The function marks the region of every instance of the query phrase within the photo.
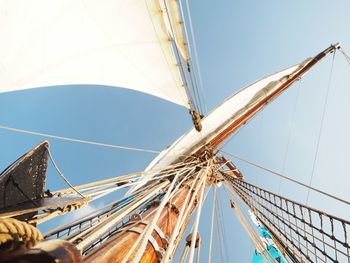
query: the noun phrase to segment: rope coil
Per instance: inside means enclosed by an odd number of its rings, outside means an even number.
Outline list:
[[[41,232],[35,227],[23,221],[20,221],[16,219],[10,218],[0,218],[0,250],[7,249],[11,249],[10,250],[14,249],[20,245],[24,245],[28,248],[34,246],[36,242],[37,242],[43,239]]]

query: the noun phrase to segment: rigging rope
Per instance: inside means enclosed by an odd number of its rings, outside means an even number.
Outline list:
[[[183,236],[184,231],[186,230],[187,224],[189,220],[192,213],[192,208],[197,205],[193,203],[198,201],[198,193],[200,189],[204,182],[205,177],[199,175],[203,175],[201,171],[196,174],[196,176],[192,183],[185,200],[182,204],[188,204],[182,206],[176,225],[170,240],[165,254],[161,262],[172,262],[171,256],[170,256],[173,251],[173,247],[177,247],[179,243],[179,239],[178,238]],[[186,242],[185,248],[187,249],[185,255],[183,251],[183,259],[187,258],[188,246]],[[208,192],[205,192],[204,202],[205,202]],[[193,233],[193,225],[191,231]],[[189,196],[192,198],[189,200]],[[197,182],[198,179],[198,184]]]
[[[223,175],[225,179],[241,199],[254,213],[257,217],[268,229],[271,234],[276,237],[287,253],[289,257],[295,257],[302,262],[330,262],[350,262],[349,237],[350,222],[322,211],[313,208],[286,198],[246,182],[224,174]]]
[[[136,180],[141,180],[136,183],[144,183],[165,177],[165,176],[169,176],[176,173],[176,169],[183,167],[185,165],[191,168],[192,163],[196,167],[197,167],[205,162],[199,163],[194,161],[186,162],[180,161],[180,162],[167,166],[160,168],[137,172],[123,175],[119,175],[115,177],[94,182],[75,186],[75,189],[83,191],[92,190],[92,189],[101,188],[109,186],[114,186],[119,183],[127,183],[132,186]],[[69,187],[68,189],[63,189],[53,192],[54,195],[58,193],[62,195],[71,193],[72,192]],[[154,174],[154,176],[150,178],[146,176],[151,174]]]
[[[0,129],[16,132],[26,134],[50,138],[67,141],[85,144],[99,146],[117,149],[121,149],[126,150],[144,152],[158,154],[162,151],[140,148],[130,147],[120,145],[116,145],[103,143],[78,139],[66,137],[54,135],[43,133],[32,131],[21,129],[11,127],[2,125],[0,125]]]
[[[347,205],[350,205],[350,202],[348,201],[328,193],[308,185],[279,173],[272,170],[264,167],[260,165],[247,160],[235,155],[222,151],[220,151],[236,159],[253,166],[268,172],[271,174],[278,176],[284,179],[299,185],[307,188],[314,191],[326,196],[330,198],[338,201],[343,203]]]
[[[140,243],[139,247],[136,252],[131,261],[136,263],[140,261],[143,254],[148,244],[149,240],[149,239],[152,234],[163,209],[167,203],[170,199],[170,195],[172,192],[176,181],[177,181],[180,174],[180,170],[171,183],[158,207],[156,212],[151,222],[145,228],[140,236]],[[135,242],[136,245],[139,242]],[[126,256],[125,259],[129,259]],[[132,251],[132,249],[129,250]]]
[[[124,150],[143,152],[155,154],[158,154],[162,152],[162,151],[150,149],[142,148],[130,147],[119,145],[102,143],[91,141],[72,138],[43,133],[28,130],[20,129],[2,125],[0,125],[0,129],[19,133],[32,135],[37,136],[44,137],[61,140],[66,141],[74,142],[84,144],[98,146],[115,149]],[[193,158],[193,156],[189,155],[181,155],[181,154],[177,156],[180,156],[188,158]]]
[[[251,241],[251,244],[253,244],[257,251],[265,258],[266,262],[266,263],[271,262],[275,262],[274,258],[266,248],[266,246],[254,230],[253,226],[248,222],[250,222],[243,213],[237,201],[239,199],[238,198],[237,194],[224,184],[224,188],[228,198],[230,193],[233,198],[234,202],[233,206],[231,202],[231,208],[238,221],[239,221],[242,226],[247,233]],[[228,194],[226,190],[226,188],[229,192]],[[252,253],[250,253],[251,257]],[[270,260],[268,258],[269,256]]]
[[[218,262],[222,262],[222,257],[220,252],[221,252],[219,248],[220,248],[219,242],[218,229],[218,223],[217,208],[215,208],[214,215],[214,224],[215,228],[214,231],[215,249],[216,256],[218,260]]]
[[[91,191],[86,193],[84,192],[85,195],[93,195],[100,194],[101,192],[101,196],[93,197],[93,200],[95,200],[110,193],[120,189],[132,186],[137,185],[141,183],[145,183],[152,182],[156,180],[159,181],[159,179],[162,179],[166,177],[171,177],[171,176],[176,174],[176,171],[159,176],[155,176],[150,178],[145,178],[145,180],[140,181],[136,181],[140,179],[138,178],[131,179],[135,181],[131,182],[123,181],[126,182],[119,186],[115,186],[119,183],[110,183],[105,185],[101,185],[94,187],[93,187],[86,189],[82,189],[82,191],[86,191],[91,190]],[[191,167],[193,166],[189,166],[188,170],[194,170],[197,166]],[[163,174],[161,173],[160,173],[158,174]],[[103,188],[108,188],[106,189]]]
[[[189,26],[191,35],[191,38],[193,42],[194,53],[195,57],[195,63],[198,74],[199,82],[199,86],[202,93],[203,93],[203,83],[199,65],[199,59],[196,44],[193,28],[193,26],[191,16],[190,8],[188,0],[186,0],[186,5],[189,22]],[[207,110],[205,102],[203,101],[205,111],[207,112]],[[180,0],[179,2],[181,2]]]
[[[290,143],[291,141],[292,133],[294,126],[294,122],[296,110],[301,88],[301,79],[299,79],[299,84],[296,95],[295,100],[292,111],[292,115],[291,117],[292,123],[289,129],[288,136],[288,138],[286,148],[284,155],[283,163],[282,168],[282,172],[280,173],[284,174],[285,172],[287,161],[288,154],[289,150]],[[278,189],[278,194],[280,194],[282,179],[281,177],[279,182]]]
[[[224,218],[222,206],[222,198],[221,196],[222,192],[221,190],[218,194],[218,203],[217,207],[218,211],[219,229],[220,233],[221,245],[223,256],[223,258],[225,262],[229,262],[229,258],[227,254],[227,248],[226,244],[227,244],[226,240],[227,240],[226,236],[226,232],[224,228]]]
[[[137,239],[129,250],[127,254],[124,258],[122,262],[122,263],[126,262],[135,250],[140,242],[142,242],[141,243],[138,249],[132,259],[132,262],[138,262],[141,258],[146,248],[149,237],[154,229],[156,223],[159,218],[159,216],[163,209],[165,205],[172,197],[177,191],[177,189],[181,186],[182,182],[179,183],[176,187],[174,191],[172,189],[174,185],[175,181],[176,181],[180,174],[182,174],[186,172],[186,167],[181,169],[180,169],[171,183],[171,184],[166,192],[165,196],[163,198],[161,203],[158,207],[156,211],[156,214],[152,220],[151,225],[148,225],[144,231],[139,235]]]
[[[185,262],[185,260],[187,256],[188,251],[188,247],[186,243],[185,244],[183,250],[180,257],[179,263],[181,263]]]
[[[95,218],[99,219],[95,222],[99,222],[101,221],[100,217],[107,215],[107,217],[111,215],[113,211],[116,207],[120,208],[129,203],[133,200],[136,195],[132,195],[134,196],[130,196],[119,199],[108,204],[100,208],[96,209],[91,213],[90,213],[88,217],[84,216],[83,218],[78,218],[70,222],[57,227],[43,234],[45,239],[55,236],[62,239],[65,234],[66,238],[65,239],[75,234],[72,228],[79,225],[80,227],[83,226],[87,226],[86,222],[90,221],[90,222]],[[93,223],[90,223],[89,226],[93,226]],[[64,233],[63,236],[59,234]]]
[[[50,149],[48,147],[48,154],[51,161],[55,169],[60,177],[65,181],[68,186],[72,189],[79,195],[83,198],[85,198],[85,196],[83,195],[76,189],[74,187],[63,174],[58,167],[52,156]]]
[[[173,251],[172,252],[172,247],[173,247],[175,243],[175,239],[178,237],[180,230],[181,227],[183,227],[182,220],[182,219],[187,217],[187,208],[186,210],[184,209],[190,206],[183,205],[179,213],[177,222],[174,229],[172,236],[170,238],[168,245],[168,247],[163,258],[163,262],[167,262]],[[192,190],[195,186],[198,179],[199,179],[200,173],[197,173],[196,177],[194,179],[186,196],[184,202],[184,204],[187,204],[189,201],[190,195],[196,190]]]
[[[217,191],[216,186],[213,186],[214,189],[213,194],[213,203],[211,219],[210,234],[209,245],[208,262],[209,263],[211,262],[212,250],[212,241],[213,237],[214,221],[214,215],[216,204],[216,199]]]
[[[325,99],[324,101],[322,114],[320,126],[318,134],[317,141],[316,149],[313,162],[311,175],[309,183],[309,186],[313,185],[312,184],[313,178],[317,160],[319,149],[320,142],[323,128],[326,110],[327,107],[329,94],[331,83],[333,72],[335,56],[336,52],[333,52],[332,60],[331,65],[330,73],[329,77],[328,82]],[[308,188],[306,200],[306,204],[308,203],[310,191]]]
[[[105,234],[108,231],[112,229],[128,215],[133,211],[137,209],[149,201],[153,197],[157,195],[163,189],[169,184],[169,181],[165,181],[160,183],[155,186],[150,187],[150,189],[146,189],[136,198],[132,200],[130,204],[126,205],[123,209],[118,210],[107,219],[92,227],[90,227],[85,231],[78,235],[74,237],[74,240],[68,240],[71,242],[75,242],[78,249],[83,250],[87,248],[96,241],[101,239],[101,235]]]
[[[205,173],[203,177],[203,182],[201,186],[202,188],[199,200],[196,217],[194,223],[192,234],[190,250],[189,258],[187,262],[191,263],[193,262],[195,245],[196,245],[198,230],[199,222],[201,214],[202,207],[204,202],[203,201],[206,184],[206,180],[211,164],[208,163]]]
[[[197,248],[196,263],[199,263],[200,261],[200,254],[201,244],[201,240],[200,238],[199,243]]]
[[[350,67],[350,57],[341,46],[340,50],[342,54],[343,54],[349,65]]]
[[[217,240],[216,244],[218,253],[219,254],[220,262],[226,262],[224,253],[223,248],[223,243],[221,224],[221,220],[218,205],[219,204],[217,204],[215,210],[216,218],[216,232]],[[217,203],[218,203],[219,203],[218,199],[217,198]],[[218,192],[218,196],[219,198],[219,194]]]

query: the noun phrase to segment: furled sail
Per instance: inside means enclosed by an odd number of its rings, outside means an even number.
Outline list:
[[[165,150],[156,157],[148,167],[147,170],[158,169],[180,161],[187,156],[193,155],[207,146],[213,150],[221,144],[226,139],[254,116],[259,111],[264,108],[266,104],[270,102],[274,99],[291,85],[305,74],[315,65],[328,54],[333,52],[341,46],[337,43],[329,47],[315,56],[307,59],[299,64],[290,67],[259,80],[246,87],[226,100],[209,114],[202,120],[203,128],[200,134],[193,128],[181,137]]]
[[[250,109],[262,101],[288,79],[289,76],[299,70],[303,67],[303,63],[291,67],[264,78],[248,86],[232,96],[220,105],[210,113],[202,120],[203,128],[202,132],[199,133],[192,129],[184,135],[163,152],[150,164],[149,168],[166,166],[177,161],[178,156],[182,156],[191,155],[203,146],[214,142],[217,137],[231,125],[248,113]],[[235,128],[238,128],[238,123]]]
[[[160,153],[149,165],[146,170],[149,171],[153,169],[160,169],[172,164],[176,163],[189,156],[195,153],[204,146],[209,144],[215,140],[216,137],[224,131],[236,121],[247,115],[251,107],[266,99],[267,96],[273,92],[288,79],[291,74],[294,74],[302,68],[305,63],[301,63],[264,78],[246,87],[225,101],[210,113],[202,120],[203,128],[201,132],[199,133],[193,128],[181,137],[165,150]],[[131,193],[142,186],[141,182],[127,193]],[[149,173],[142,178],[145,180],[153,177],[153,173]],[[236,129],[240,126],[237,124],[235,128]]]
[[[0,15],[0,92],[14,91],[24,89],[57,85],[78,84],[93,84],[114,86],[132,89],[154,95],[186,107],[190,107],[179,69],[177,53],[174,49],[175,46],[185,61],[188,58],[184,42],[178,7],[173,6],[178,2],[171,0],[86,0],[80,1],[60,0],[48,1],[44,0],[28,1],[15,0],[7,1],[0,1],[1,10]]]

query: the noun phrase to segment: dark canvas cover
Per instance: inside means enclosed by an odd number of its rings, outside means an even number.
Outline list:
[[[29,151],[5,169],[0,175],[0,209],[17,206],[16,205],[28,202],[34,202],[33,200],[39,199],[42,197],[45,190],[46,175],[48,162],[48,149],[49,145],[47,141],[44,141]]]

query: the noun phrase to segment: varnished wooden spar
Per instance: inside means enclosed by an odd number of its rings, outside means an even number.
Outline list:
[[[256,113],[263,109],[264,106],[276,98],[284,91],[296,81],[298,80],[305,74],[315,65],[327,55],[331,53],[340,48],[340,44],[336,43],[327,48],[318,54],[307,63],[300,71],[293,75],[291,75],[289,79],[279,87],[276,91],[265,97],[265,99],[261,101],[251,108],[240,118],[234,121],[218,134],[209,142],[210,146],[214,149],[218,147],[222,143],[231,135],[236,131],[243,125],[252,118],[253,118]]]
[[[158,204],[154,202],[145,212],[140,215],[140,217],[136,216],[134,223],[131,224],[124,227],[121,232],[113,237],[103,245],[90,253],[84,258],[84,262],[121,262],[127,254],[138,238],[143,229],[145,229],[147,223],[152,221]],[[158,262],[161,260],[163,251],[166,250],[168,239],[172,234],[175,228],[177,221],[179,218],[179,212],[183,206],[188,204],[184,203],[186,197],[190,190],[191,181],[179,189],[178,192],[171,200],[163,210],[157,221],[157,227],[152,233],[153,241],[148,240],[148,244],[140,262]],[[197,203],[197,202],[195,201],[190,209],[190,213],[191,215]],[[186,227],[189,220],[189,216],[185,221],[183,227]],[[153,243],[151,242],[156,242],[155,245],[159,247],[158,252]],[[191,195],[196,194],[193,190]],[[196,197],[197,199],[199,194],[198,193]],[[131,259],[133,255],[129,258]]]

